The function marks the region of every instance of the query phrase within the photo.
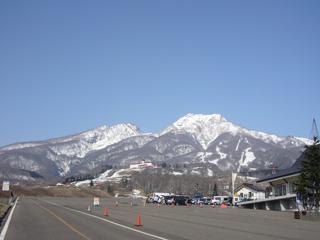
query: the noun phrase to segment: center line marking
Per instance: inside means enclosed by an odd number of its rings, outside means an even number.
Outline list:
[[[49,201],[41,200],[52,205],[60,207],[66,209],[70,211],[76,212],[94,218],[104,221],[122,228],[132,231],[148,236],[158,239],[163,240],[169,240],[169,239],[155,235],[145,232],[120,224],[103,218],[90,214],[77,210],[60,205]]]
[[[74,227],[66,221],[57,215],[49,209],[45,207],[44,207],[35,201],[33,200],[37,206],[38,206],[49,213],[50,214],[56,218],[61,222],[64,224],[71,230],[83,238],[87,240],[90,240],[90,238],[89,238]]]

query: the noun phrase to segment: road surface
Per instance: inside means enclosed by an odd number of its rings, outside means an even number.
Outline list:
[[[40,239],[117,239],[121,240],[132,239],[160,239],[164,240],[169,239],[182,240],[235,239],[239,240],[262,239],[268,240],[273,239],[318,239],[320,235],[319,222],[297,220],[293,218],[293,213],[269,212],[265,211],[242,209],[223,209],[206,206],[204,208],[179,206],[175,207],[164,206],[158,207],[154,205],[143,206],[142,202],[134,202],[132,207],[130,199],[125,198],[111,199],[100,199],[100,206],[95,208],[92,204],[92,199],[82,198],[20,198],[13,213],[12,218],[5,236],[5,240]],[[137,222],[139,210],[141,214],[141,222],[143,226],[139,227],[134,226]],[[104,207],[107,207],[109,216],[104,216]],[[87,210],[90,205],[90,211]]]

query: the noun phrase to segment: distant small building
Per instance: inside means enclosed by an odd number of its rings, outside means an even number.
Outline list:
[[[151,162],[147,161],[141,161],[138,163],[134,164],[130,164],[130,169],[141,169],[150,168],[154,168],[154,166]]]
[[[265,189],[259,186],[249,183],[244,183],[234,189],[235,196],[238,197],[238,198],[246,201],[247,200],[253,200],[264,199],[265,197]]]

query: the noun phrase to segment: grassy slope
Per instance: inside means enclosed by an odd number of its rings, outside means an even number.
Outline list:
[[[0,218],[1,218],[9,206],[5,204],[1,203],[0,204]]]

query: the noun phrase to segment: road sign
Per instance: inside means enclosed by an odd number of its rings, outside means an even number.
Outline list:
[[[10,182],[8,181],[3,181],[2,190],[3,191],[9,191],[10,187]]]
[[[100,204],[100,199],[98,197],[94,197],[93,200],[93,205],[95,206],[99,206]]]

